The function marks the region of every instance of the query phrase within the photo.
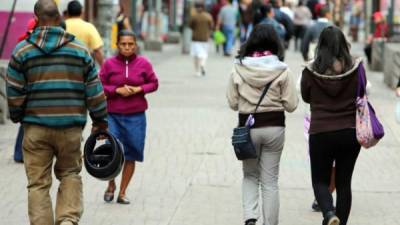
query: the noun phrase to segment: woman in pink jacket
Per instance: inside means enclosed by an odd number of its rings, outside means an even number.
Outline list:
[[[122,174],[121,184],[118,197],[117,202],[123,204],[130,204],[129,200],[126,196],[126,190],[135,170],[135,161],[143,162],[143,156],[146,130],[146,120],[145,111],[149,108],[144,94],[156,91],[158,87],[158,79],[149,61],[145,58],[136,54],[137,47],[135,34],[130,31],[124,30],[118,33],[117,41],[118,51],[118,55],[110,58],[103,64],[100,72],[100,76],[107,99],[109,131],[124,145],[125,163]],[[116,188],[115,180],[110,180],[104,196],[104,200],[110,203],[114,198],[114,192]]]

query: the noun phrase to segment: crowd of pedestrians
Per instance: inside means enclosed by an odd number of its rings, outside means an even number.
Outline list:
[[[235,39],[239,38],[241,45],[235,57],[226,95],[230,108],[238,112],[238,126],[247,126],[251,117],[251,138],[257,152],[257,158],[242,160],[243,170],[242,194],[244,221],[245,225],[255,225],[262,215],[264,225],[279,225],[279,165],[285,141],[285,112],[292,112],[296,110],[299,100],[293,73],[284,61],[285,53],[293,36],[295,37],[295,49],[300,51],[306,65],[298,82],[302,100],[309,105],[304,118],[311,165],[311,177],[315,200],[312,205],[313,209],[322,212],[322,225],[346,225],[350,214],[352,199],[351,183],[353,172],[361,147],[356,135],[356,102],[360,76],[367,80],[362,59],[350,56],[350,47],[342,31],[333,25],[330,8],[315,0],[301,2],[292,12],[290,4],[282,4],[281,0],[261,1],[243,1],[237,6],[229,0],[220,0],[212,8],[211,13],[207,12],[203,2],[197,2],[189,24],[193,32],[191,50],[196,76],[205,76],[208,53],[208,41],[215,30],[224,33],[223,55],[230,56],[235,54]],[[53,0],[38,0],[34,7],[35,19],[16,47],[9,63],[7,75],[7,91],[11,121],[23,124],[19,130],[15,148],[15,161],[24,163],[28,184],[28,209],[30,224],[35,225],[78,225],[82,212],[82,180],[79,174],[82,168],[81,151],[82,132],[86,122],[87,110],[93,122],[92,133],[107,130],[120,141],[124,149],[125,161],[116,202],[122,204],[131,204],[126,192],[136,168],[136,162],[143,162],[146,136],[146,111],[149,107],[145,95],[158,90],[158,79],[149,60],[138,54],[137,38],[126,17],[119,13],[115,56],[105,59],[103,52],[103,41],[95,27],[82,19],[82,6],[78,0],[71,1],[68,5],[65,19],[61,17],[56,4]],[[387,37],[387,27],[380,13],[375,13],[373,18],[378,28],[370,39]],[[54,213],[49,192],[52,182],[51,172],[54,167],[55,176],[60,182]],[[108,182],[103,198],[105,202],[113,201],[117,185],[114,179]],[[335,208],[332,193],[336,187],[337,196]],[[395,93],[400,97],[400,80]],[[266,93],[262,100],[256,104],[262,93]]]

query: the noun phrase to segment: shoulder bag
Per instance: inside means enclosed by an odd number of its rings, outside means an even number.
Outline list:
[[[250,131],[251,127],[254,123],[254,116],[252,115],[256,113],[258,108],[265,96],[273,80],[266,85],[258,102],[254,111],[254,113],[249,115],[244,126],[241,127],[237,127],[233,129],[232,141],[232,146],[233,144],[234,151],[238,160],[244,160],[253,158],[257,158],[257,154],[256,149],[251,139]]]
[[[369,148],[377,144],[380,139],[384,136],[384,129],[382,125],[379,121],[372,106],[369,102],[367,96],[365,88],[366,85],[365,70],[362,64],[360,64],[357,72],[358,74],[358,85],[357,89],[356,110],[356,131],[357,139],[361,146],[365,148]]]

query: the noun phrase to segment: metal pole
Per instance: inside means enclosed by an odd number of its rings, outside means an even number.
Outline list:
[[[394,30],[393,31],[394,27],[394,16],[395,2],[396,1],[392,0],[390,2],[391,5],[389,9],[388,18],[389,32],[389,36],[390,38],[393,34]]]
[[[9,29],[12,21],[12,19],[14,15],[16,5],[17,1],[18,0],[14,0],[13,3],[9,16],[7,22],[4,32],[4,35],[1,43],[0,50],[0,58],[2,55],[4,50],[5,44],[8,38]]]
[[[98,0],[98,6],[97,11],[98,9],[97,20],[97,27],[102,38],[104,42],[103,51],[104,49],[104,55],[107,57],[111,55],[111,36],[112,26],[114,22],[115,15],[113,15],[114,10],[112,10],[114,7],[113,0]]]
[[[132,28],[133,31],[136,32],[136,24],[138,21],[136,20],[137,16],[137,7],[136,9],[137,5],[137,0],[131,0],[131,16],[130,21]]]
[[[192,35],[190,27],[189,29],[189,25],[191,14],[191,7],[192,3],[191,0],[185,0],[184,5],[184,10],[183,29],[183,34],[182,49],[182,53],[185,54],[189,54],[190,50],[191,35]]]

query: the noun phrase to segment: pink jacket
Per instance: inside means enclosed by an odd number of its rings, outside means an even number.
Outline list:
[[[101,67],[100,76],[107,99],[107,108],[109,113],[130,114],[140,112],[144,112],[148,107],[147,101],[145,98],[145,94],[156,91],[158,87],[158,79],[149,61],[142,56],[137,56],[135,55],[129,58],[125,58],[120,55],[109,58],[105,61]],[[137,94],[127,97],[123,97],[115,92],[118,87],[122,87],[126,84],[132,86],[141,86],[144,92]]]

